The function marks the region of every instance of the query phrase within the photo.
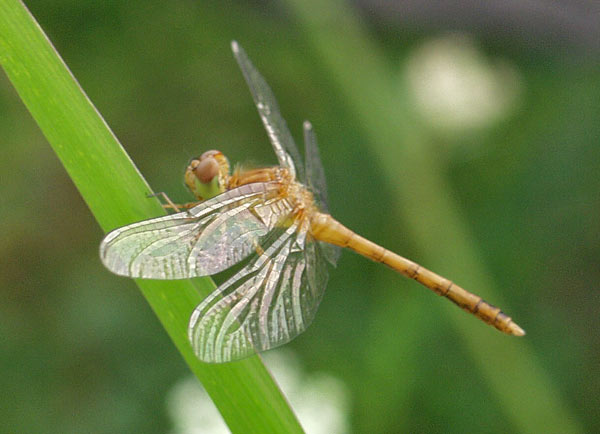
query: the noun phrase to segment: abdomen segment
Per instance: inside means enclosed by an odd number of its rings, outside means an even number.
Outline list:
[[[415,280],[439,295],[445,297],[466,311],[472,314],[501,331],[510,335],[523,336],[526,332],[498,308],[488,303],[480,297],[462,288],[451,281],[425,268],[370,241],[348,229],[332,217],[326,214],[318,213],[311,220],[311,233],[316,239],[350,249],[368,258],[386,265],[404,275]]]

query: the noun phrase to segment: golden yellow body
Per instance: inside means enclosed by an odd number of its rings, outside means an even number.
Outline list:
[[[315,239],[338,246],[350,249],[374,261],[382,263],[407,277],[413,279],[441,296],[445,297],[466,311],[499,330],[510,335],[523,336],[526,332],[500,309],[490,304],[478,296],[466,290],[447,279],[425,268],[420,265],[370,241],[352,231],[340,223],[330,215],[320,212],[314,203],[312,194],[300,183],[292,179],[287,170],[279,167],[246,170],[237,169],[230,177],[226,178],[227,189],[232,189],[242,185],[258,182],[280,182],[280,195],[284,196],[294,204],[294,218],[299,219],[308,219],[310,226],[310,233]]]

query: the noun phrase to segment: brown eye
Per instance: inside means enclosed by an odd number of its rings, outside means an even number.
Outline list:
[[[201,160],[193,169],[195,175],[202,183],[207,184],[211,182],[214,177],[218,175],[219,171],[219,165],[214,158],[203,158],[206,153],[202,155]]]

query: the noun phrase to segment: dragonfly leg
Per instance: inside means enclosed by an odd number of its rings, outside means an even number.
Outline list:
[[[159,192],[152,194],[148,195],[149,198],[154,197],[162,197],[166,203],[167,204],[161,203],[161,204],[163,208],[168,209],[172,209],[176,212],[178,213],[180,212],[180,208],[189,208],[188,204],[180,205],[178,205],[171,201],[169,197],[163,192]]]
[[[186,210],[192,208],[198,204],[198,202],[190,202],[182,204],[176,204],[170,200],[170,198],[163,192],[160,192],[148,195],[149,198],[154,197],[161,197],[167,204],[161,204],[163,208],[168,209],[173,209],[178,214],[182,208]]]

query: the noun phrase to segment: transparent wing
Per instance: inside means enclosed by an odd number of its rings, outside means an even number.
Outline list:
[[[105,237],[100,246],[100,257],[107,268],[117,274],[137,278],[168,279],[180,279],[213,274],[228,268],[245,258],[254,251],[261,237],[265,236],[274,226],[283,213],[287,213],[287,203],[276,198],[277,186],[270,183],[256,183],[242,186],[228,191],[196,206],[188,211],[135,223],[112,231]]]
[[[312,125],[309,121],[305,121],[303,125],[304,133],[306,176],[306,182],[309,188],[313,193],[316,201],[322,211],[328,212],[328,207],[327,188],[324,170],[322,164],[314,131]]]
[[[291,227],[274,229],[263,246],[264,253],[254,258],[240,271],[220,286],[196,308],[191,317],[188,332],[190,341],[197,357],[206,362],[220,363],[240,359],[255,353],[276,347],[289,341],[304,331],[312,321],[326,287],[328,276],[325,262],[319,244],[310,239],[305,228],[299,228],[296,221]]]
[[[299,153],[285,121],[282,117],[279,110],[278,104],[272,91],[264,79],[251,62],[242,47],[235,40],[231,44],[233,53],[240,67],[252,94],[254,101],[269,137],[280,165],[291,170],[302,183],[304,179],[303,167]]]
[[[303,126],[304,132],[306,181],[309,189],[313,194],[316,203],[322,212],[329,213],[328,203],[326,179],[319,152],[315,133],[310,122],[305,121]],[[335,266],[341,253],[341,248],[327,243],[321,243],[325,256],[330,263]]]

